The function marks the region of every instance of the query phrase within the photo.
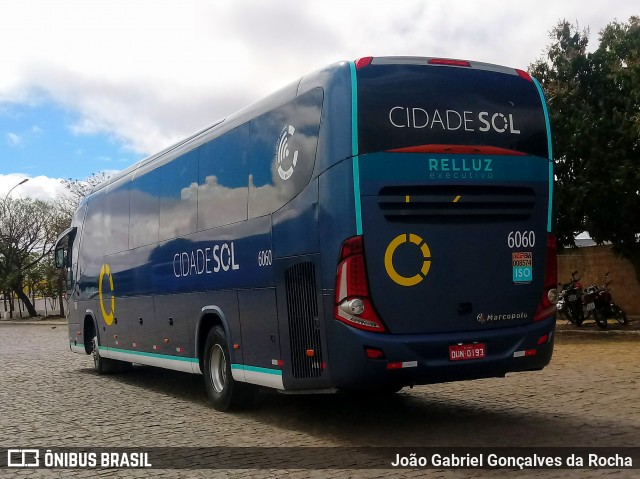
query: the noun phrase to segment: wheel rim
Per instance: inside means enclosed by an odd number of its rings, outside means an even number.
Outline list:
[[[219,344],[215,344],[211,350],[210,361],[210,377],[214,388],[217,393],[221,393],[225,389],[227,380],[227,364],[224,352]]]

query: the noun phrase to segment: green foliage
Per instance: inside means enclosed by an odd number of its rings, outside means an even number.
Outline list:
[[[539,79],[547,97],[551,119],[556,160],[556,175],[557,235],[561,246],[571,246],[576,234],[586,230],[597,243],[612,242],[615,251],[633,262],[640,279],[640,17],[631,17],[627,23],[612,22],[600,32],[598,46],[592,53],[588,52],[588,32],[563,20],[551,32],[552,43],[546,52],[546,57],[530,66],[531,73]]]

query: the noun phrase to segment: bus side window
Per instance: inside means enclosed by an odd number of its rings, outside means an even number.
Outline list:
[[[127,250],[129,246],[129,195],[130,175],[117,181],[113,184],[109,185],[105,200],[104,216],[105,252],[106,255]]]
[[[97,277],[103,262],[104,248],[104,223],[103,216],[105,199],[104,188],[90,197],[87,207],[87,211],[82,234],[83,238],[80,246],[79,259],[78,259],[80,266],[79,274]]]
[[[160,213],[159,240],[170,239],[187,235],[196,231],[197,219],[197,193],[198,171],[198,157],[199,149],[195,149],[176,158],[160,167]]]
[[[316,88],[298,97],[277,109],[258,117],[251,122],[251,132],[249,169],[249,217],[253,218],[273,213],[297,195],[310,181],[314,165],[319,132],[323,95],[322,89]]]
[[[130,186],[130,217],[129,240],[129,248],[133,249],[158,242],[159,222],[159,200],[160,170],[156,169],[146,172],[137,172]]]
[[[248,186],[248,162],[246,146],[249,142],[249,124],[244,124],[201,146],[199,154],[198,203],[198,231],[242,221],[247,219]]]

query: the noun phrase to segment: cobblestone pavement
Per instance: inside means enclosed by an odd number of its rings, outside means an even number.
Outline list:
[[[66,347],[66,324],[17,324],[0,322],[0,447],[46,447],[271,446],[386,446],[390,447],[499,446],[638,446],[640,442],[640,335],[558,335],[553,363],[542,372],[511,374],[508,378],[416,387],[375,402],[368,397],[339,395],[295,396],[266,392],[261,394],[253,410],[231,414],[220,413],[207,406],[201,377],[147,367],[135,367],[132,373],[99,377],[93,370],[91,358],[71,353]],[[455,477],[640,477],[640,470],[530,470],[526,471],[454,470],[155,470],[5,470],[0,470],[0,477],[283,477]]]

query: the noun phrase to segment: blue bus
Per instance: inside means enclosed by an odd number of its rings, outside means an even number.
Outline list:
[[[504,376],[509,372],[539,370],[551,361],[554,339],[556,287],[556,245],[551,231],[553,167],[548,114],[540,85],[524,71],[474,61],[408,57],[366,57],[353,62],[341,62],[304,77],[267,98],[130,167],[97,186],[79,205],[70,228],[58,238],[55,258],[67,276],[70,350],[92,356],[98,373],[123,370],[135,363],[203,375],[207,393],[215,409],[226,410],[246,405],[258,386],[293,392],[363,390],[371,393],[394,392],[406,386]]]

